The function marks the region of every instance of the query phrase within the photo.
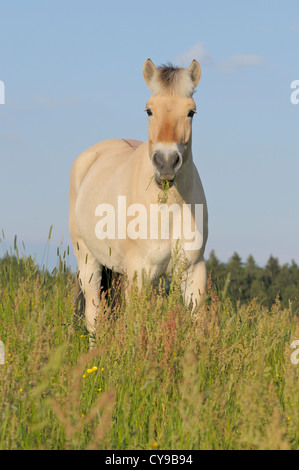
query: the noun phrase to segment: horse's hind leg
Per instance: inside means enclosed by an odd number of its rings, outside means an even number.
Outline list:
[[[82,240],[79,240],[76,246],[75,252],[78,263],[78,276],[80,289],[83,293],[85,301],[85,315],[86,327],[91,335],[95,335],[95,329],[97,313],[99,306],[99,296],[102,273],[102,267],[92,254],[87,248],[85,244]]]

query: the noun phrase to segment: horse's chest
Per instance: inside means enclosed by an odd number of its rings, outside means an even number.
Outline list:
[[[150,264],[153,265],[158,265],[168,263],[170,259],[171,255],[172,247],[170,243],[162,243],[158,241],[152,243],[148,251],[147,258]]]
[[[167,271],[170,264],[171,257],[172,257],[176,248],[176,241],[171,240],[167,241],[163,240],[158,240],[151,243],[149,247],[148,252],[145,258],[145,262],[150,268],[152,275],[157,276],[161,275]]]

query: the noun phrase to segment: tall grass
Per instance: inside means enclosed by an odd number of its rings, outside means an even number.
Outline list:
[[[127,299],[111,308],[103,295],[97,325],[96,348],[89,352],[89,340],[83,319],[74,313],[75,279],[60,258],[53,274],[37,269],[35,261],[18,255],[4,257],[0,264],[0,338],[5,344],[5,364],[0,366],[0,449],[189,449],[299,449],[299,421],[298,366],[291,363],[291,341],[299,338],[298,316],[291,309],[282,309],[278,301],[269,309],[263,307],[253,299],[248,306],[230,302],[223,291],[216,293],[209,281],[207,300],[194,315],[182,304],[179,289],[180,270],[174,273],[168,296],[164,295],[163,281],[153,289],[147,282],[141,292],[134,290]]]

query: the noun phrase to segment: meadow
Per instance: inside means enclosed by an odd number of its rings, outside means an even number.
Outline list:
[[[99,313],[95,348],[89,351],[89,340],[82,316],[76,314],[74,307],[76,295],[75,276],[67,267],[67,252],[60,249],[53,273],[38,268],[32,257],[21,256],[16,246],[0,260],[0,339],[5,345],[5,363],[0,366],[0,449],[106,449],[121,450],[270,449],[294,450],[299,448],[299,419],[298,366],[291,363],[291,342],[299,337],[298,311],[294,310],[291,303],[285,309],[278,298],[269,308],[254,298],[245,303],[228,295],[227,284],[220,291],[209,279],[206,299],[193,315],[182,302],[179,286],[184,267],[179,258],[174,258],[169,295],[165,295],[164,280],[153,288],[146,281],[142,291],[135,290],[125,299],[118,299],[112,304],[104,292]]]

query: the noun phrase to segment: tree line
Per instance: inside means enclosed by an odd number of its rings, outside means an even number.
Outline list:
[[[270,256],[266,265],[263,268],[257,265],[252,254],[247,258],[246,262],[242,262],[241,257],[235,252],[226,264],[219,260],[213,249],[207,261],[207,272],[211,277],[214,286],[218,292],[225,292],[230,298],[244,302],[248,302],[254,298],[267,307],[271,307],[277,298],[281,301],[283,307],[289,307],[291,305],[293,310],[299,310],[299,267],[294,260],[289,264],[280,265],[278,258]]]

